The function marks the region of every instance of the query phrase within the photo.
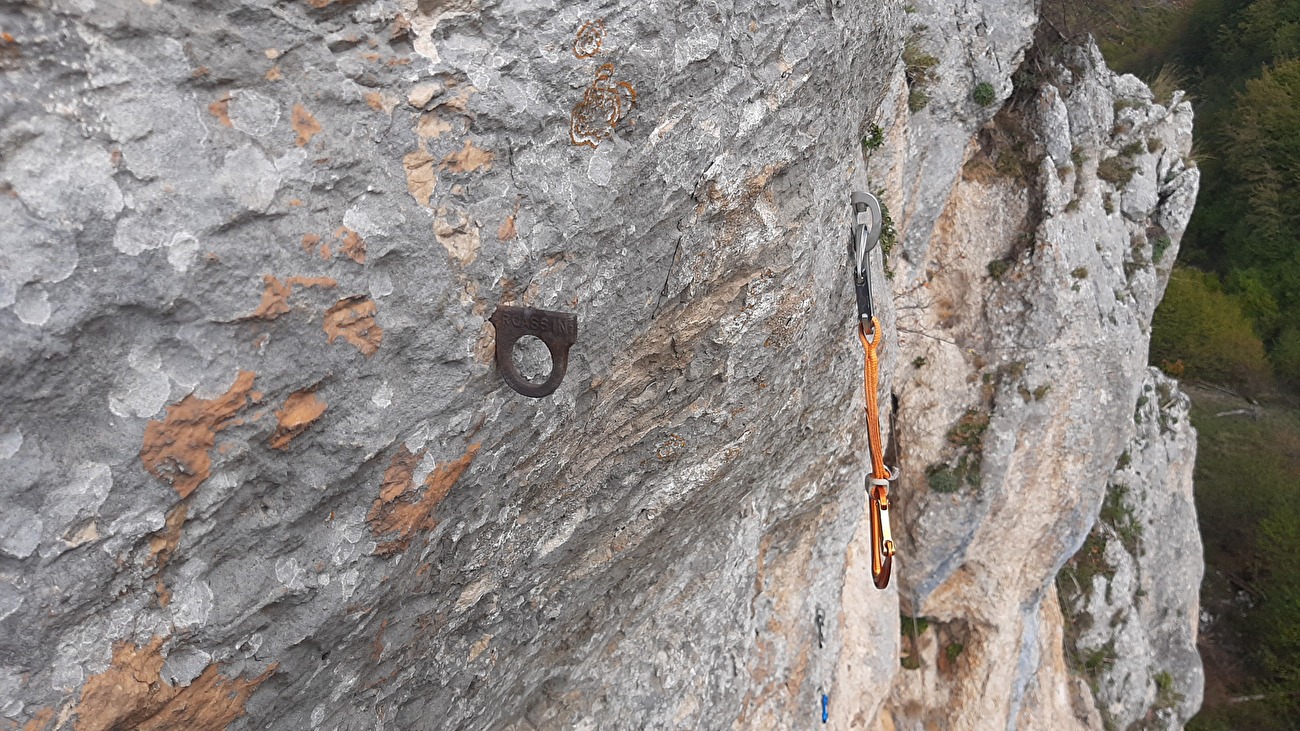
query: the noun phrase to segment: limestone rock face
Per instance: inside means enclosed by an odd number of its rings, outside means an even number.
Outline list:
[[[1133,435],[1148,325],[1196,192],[1187,104],[1156,105],[1140,82],[1110,75],[1094,50],[1046,60],[1034,48],[1034,4],[688,3],[610,1],[600,6],[470,0],[314,0],[196,3],[55,1],[0,9],[0,520],[0,729],[334,729],[809,728],[901,728],[934,721],[947,728],[1101,726],[1086,684],[1066,668],[1064,642],[1110,641],[1063,632],[1053,579],[1099,518],[1108,478]],[[851,190],[883,190],[899,234],[887,267],[874,272],[884,330],[882,404],[897,400],[899,575],[888,592],[871,587],[864,532],[862,370],[845,249]],[[572,312],[580,321],[565,380],[554,395],[535,401],[506,388],[495,369],[492,313],[500,303]],[[1090,583],[1065,612],[1126,612],[1126,630],[1179,648],[1193,630],[1168,620],[1196,602],[1180,583],[1128,605],[1093,605]],[[1152,654],[1164,664],[1099,685],[1105,714],[1136,718],[1159,702],[1155,672],[1189,673],[1195,657]],[[1156,517],[1186,492],[1184,461],[1149,458],[1130,487]],[[900,604],[934,628],[909,640],[916,671],[900,666]],[[521,343],[516,358],[529,376],[546,372],[546,350]],[[1195,708],[1196,691],[1178,674],[1179,719]],[[1010,138],[1031,166],[998,163]],[[877,123],[884,143],[864,159],[861,141]],[[1045,69],[1032,85],[1011,80],[1032,61]],[[1150,449],[1178,437],[1178,429],[1143,436]],[[1153,553],[1136,553],[1129,573],[1141,577]],[[979,83],[993,87],[991,104],[971,100]],[[915,74],[916,51],[936,60]]]
[[[1115,728],[1127,728],[1138,722],[1148,728],[1179,728],[1199,708],[1203,694],[1203,673],[1194,642],[1199,619],[1198,604],[1189,600],[1201,582],[1204,565],[1187,557],[1200,557],[1192,490],[1196,435],[1189,422],[1190,402],[1173,381],[1153,367],[1144,381],[1135,414],[1136,430],[1112,473],[1098,524],[1057,581],[1068,629],[1067,653],[1095,685],[1099,709]]]

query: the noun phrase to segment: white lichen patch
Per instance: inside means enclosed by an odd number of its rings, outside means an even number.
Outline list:
[[[11,458],[17,454],[23,443],[24,439],[22,432],[16,429],[0,434],[0,460],[6,460]]]
[[[108,395],[109,411],[120,417],[151,418],[159,412],[166,403],[170,395],[171,385],[169,377],[162,371],[161,360],[157,353],[145,348],[134,347],[128,356],[128,368],[119,375],[114,388]]]

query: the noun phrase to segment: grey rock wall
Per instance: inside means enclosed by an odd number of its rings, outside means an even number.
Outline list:
[[[836,667],[845,554],[861,513],[860,360],[843,252],[850,190],[865,186],[859,150],[862,125],[886,92],[871,79],[892,68],[902,43],[886,13],[852,3],[725,5],[687,3],[335,2],[131,3],[7,4],[3,133],[3,384],[3,629],[0,647],[6,724],[56,728],[392,728],[773,727],[815,720]],[[491,314],[500,302],[576,312],[581,326],[564,386],[550,399],[531,401],[505,388],[493,368]]]
[[[856,728],[1100,727],[1100,715],[1063,658],[1067,638],[1052,580],[1098,519],[1107,478],[1130,435],[1144,371],[1146,329],[1196,192],[1187,104],[1155,105],[1140,82],[1111,75],[1094,50],[1048,64],[1031,48],[1036,20],[1032,3],[531,3],[484,0],[244,0],[234,3],[71,0],[0,5],[0,683],[0,729],[332,729],[813,728]],[[861,360],[844,252],[850,190],[883,190],[900,238],[876,281],[885,329],[882,404],[897,399],[899,559],[892,589],[871,587],[864,525]],[[495,373],[492,313],[499,303],[574,312],[581,323],[563,386],[543,401],[514,394]],[[1098,164],[1140,140],[1132,179],[1121,187],[1098,178]],[[934,56],[925,105],[909,108],[912,49]],[[1119,685],[1102,703],[1149,709],[1148,684]],[[931,632],[900,640],[899,609],[931,617]],[[1008,139],[1035,166],[1008,176],[997,164]],[[864,161],[861,139],[881,124],[884,144]],[[545,371],[544,351],[519,351],[526,372]],[[1031,88],[1012,77],[1035,63],[1047,69]],[[1147,474],[1155,506],[1163,484],[1155,461]],[[995,89],[989,105],[972,100],[981,82]],[[1133,612],[1143,632],[1169,626]],[[1196,601],[1174,586],[1166,606]]]

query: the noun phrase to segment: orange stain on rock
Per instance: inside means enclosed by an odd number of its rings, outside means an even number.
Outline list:
[[[171,484],[182,498],[187,497],[210,476],[211,458],[209,452],[214,446],[217,433],[230,426],[236,415],[254,401],[251,394],[256,374],[250,371],[240,371],[234,383],[226,393],[213,399],[200,399],[191,394],[168,408],[164,419],[150,421],[146,426],[140,456],[144,466],[150,474]]]
[[[231,96],[227,93],[215,101],[208,105],[208,109],[209,113],[216,117],[220,124],[229,127],[234,127],[229,117],[229,107]]]
[[[22,731],[48,731],[51,723],[54,719],[54,710],[50,708],[45,708],[36,711],[29,721],[22,726]]]
[[[472,463],[482,444],[474,443],[461,458],[437,466],[422,483],[423,493],[414,485],[413,474],[424,455],[424,450],[412,454],[403,445],[391,459],[384,475],[379,494],[367,517],[375,537],[381,542],[374,551],[378,555],[388,555],[405,550],[416,533],[430,530],[437,525],[431,514]]]
[[[188,506],[186,502],[180,502],[171,509],[167,514],[164,527],[159,531],[151,536],[149,540],[149,557],[145,565],[160,570],[168,561],[179,545],[182,533],[182,528],[188,513]]]
[[[277,665],[273,664],[260,675],[249,679],[227,677],[220,673],[216,664],[209,665],[199,677],[186,687],[173,686],[160,676],[165,661],[161,653],[164,637],[154,637],[148,644],[138,647],[127,641],[114,643],[111,664],[104,672],[91,676],[84,685],[76,709],[75,731],[114,731],[128,728],[137,731],[164,731],[168,729],[185,729],[189,731],[222,731],[245,713],[245,704],[254,691],[275,672]]]
[[[366,243],[358,233],[346,227],[340,227],[333,233],[334,237],[342,242],[341,252],[358,264],[364,264],[366,259]]]
[[[497,236],[500,241],[506,241],[514,239],[516,235],[515,215],[511,214],[504,220],[498,229]]]
[[[328,277],[311,277],[297,276],[287,277],[282,281],[271,275],[264,275],[265,290],[258,308],[244,319],[273,320],[291,311],[288,301],[293,292],[293,286],[306,287],[332,288],[337,286],[337,281]],[[307,246],[307,236],[302,242]]]
[[[376,307],[373,301],[364,296],[354,296],[339,301],[325,312],[324,328],[330,344],[341,338],[354,346],[363,354],[368,357],[374,354],[382,341],[383,331],[375,321]]]
[[[312,387],[292,393],[286,400],[283,407],[275,412],[278,424],[275,432],[270,439],[270,445],[276,449],[285,449],[293,439],[302,433],[328,409],[327,403],[316,395]]]
[[[482,168],[490,169],[493,158],[493,154],[489,151],[475,147],[472,141],[466,140],[462,149],[456,152],[451,153],[444,157],[439,167],[455,173],[473,172]]]
[[[323,128],[309,111],[301,104],[295,104],[292,110],[291,125],[297,134],[296,145],[302,147],[308,144],[314,136],[322,132]]]

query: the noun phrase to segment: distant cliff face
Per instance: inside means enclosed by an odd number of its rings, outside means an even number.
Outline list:
[[[1146,333],[1196,191],[1187,104],[1155,104],[1139,81],[1112,76],[1094,51],[1035,47],[1033,4],[891,5],[776,3],[750,8],[652,2],[563,5],[465,0],[308,0],[275,4],[71,3],[7,6],[0,21],[5,106],[0,117],[0,359],[0,729],[805,728],[874,728],[1099,727],[1105,719],[1179,724],[1200,702],[1193,618],[1199,562],[1187,494],[1193,441],[1174,385],[1145,371]],[[851,190],[880,190],[899,232],[885,271],[874,272],[885,329],[883,404],[897,403],[899,557],[894,588],[871,588],[865,551],[861,364],[845,250]],[[495,369],[493,312],[500,303],[575,313],[580,324],[563,385],[540,401],[510,391]],[[1068,661],[1135,637],[1146,654],[1072,669]],[[518,355],[526,373],[547,368],[538,347]],[[1101,570],[1075,557],[1101,545]],[[899,628],[900,607],[928,624]],[[1156,576],[1153,560],[1181,567]]]

